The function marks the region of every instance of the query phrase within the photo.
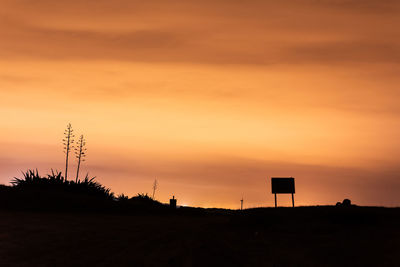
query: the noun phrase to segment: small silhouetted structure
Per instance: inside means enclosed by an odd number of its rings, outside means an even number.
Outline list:
[[[351,206],[351,200],[347,199],[344,199],[342,203],[342,206],[348,207],[346,206]]]
[[[338,207],[348,207],[352,206],[351,201],[350,199],[345,199],[341,202],[337,202],[336,205]]]
[[[294,200],[295,186],[295,182],[293,177],[287,178],[276,178],[272,177],[271,180],[271,184],[272,192],[275,196],[275,207],[277,207],[277,198],[276,194],[291,194],[292,198],[292,205],[294,208]]]
[[[241,210],[243,210],[243,198],[239,201],[241,201]]]
[[[174,195],[172,199],[170,199],[170,208],[172,209],[176,209],[177,201],[177,199],[175,199]]]

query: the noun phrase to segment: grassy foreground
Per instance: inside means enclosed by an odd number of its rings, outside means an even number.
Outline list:
[[[169,213],[155,214],[130,215],[98,213],[67,213],[16,211],[0,211],[0,266],[399,266],[400,236],[400,209],[361,207],[340,208],[332,207],[302,207],[298,208],[272,208],[249,210],[242,212],[218,210],[184,209]]]

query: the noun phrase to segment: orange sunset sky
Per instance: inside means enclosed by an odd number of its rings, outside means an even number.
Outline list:
[[[113,191],[131,196],[150,191],[155,177],[160,184],[155,198],[165,203],[174,193],[179,204],[208,207],[238,208],[244,196],[244,207],[273,206],[270,184],[270,176],[292,176],[296,178],[296,205],[334,204],[348,197],[358,205],[400,206],[400,1],[394,0],[247,0],[159,1],[109,0],[84,1],[80,0],[0,0],[0,183],[5,184],[28,168],[37,168],[44,175],[52,168],[64,171],[64,157],[61,140],[66,125],[71,122],[76,134],[84,134],[87,140],[88,157],[82,168],[83,173],[88,172]],[[279,204],[290,205],[290,196],[278,196]],[[71,160],[71,175],[75,172],[76,162]]]

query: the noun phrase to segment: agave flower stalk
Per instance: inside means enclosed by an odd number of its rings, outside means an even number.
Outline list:
[[[75,155],[78,163],[77,168],[76,178],[76,182],[78,182],[81,162],[84,162],[85,160],[87,148],[86,150],[86,141],[83,135],[81,135],[78,141],[78,143],[76,147],[75,148]]]
[[[75,137],[73,133],[72,125],[69,123],[67,126],[66,130],[64,132],[64,139],[62,140],[63,142],[64,148],[64,152],[66,155],[66,161],[65,176],[65,180],[67,180],[68,170],[68,166],[69,154],[71,150],[72,148],[73,150],[74,137]]]
[[[158,187],[158,183],[157,179],[155,179],[153,185],[153,193],[152,197],[154,200],[155,194],[155,193]]]

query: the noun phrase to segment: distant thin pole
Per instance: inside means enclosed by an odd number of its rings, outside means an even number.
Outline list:
[[[275,208],[277,208],[277,197],[276,193],[274,194],[275,198]]]

